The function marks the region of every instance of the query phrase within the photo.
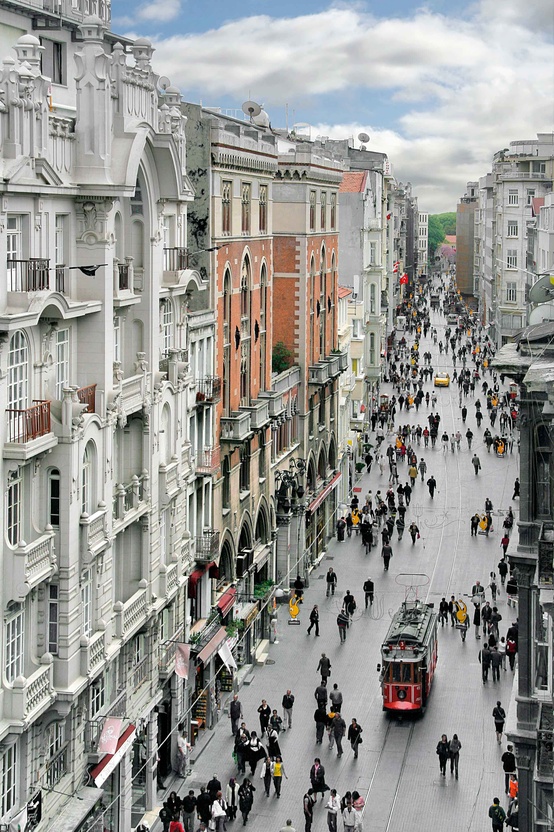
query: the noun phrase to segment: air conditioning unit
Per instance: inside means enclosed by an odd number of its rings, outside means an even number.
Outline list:
[[[238,553],[236,561],[236,578],[242,578],[253,564],[254,549],[244,549]]]

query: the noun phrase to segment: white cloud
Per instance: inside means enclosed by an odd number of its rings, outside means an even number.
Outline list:
[[[224,23],[217,29],[194,35],[175,35],[156,42],[155,66],[181,88],[185,97],[199,97],[213,105],[223,96],[236,98],[237,106],[248,97],[263,101],[275,125],[287,102],[297,121],[306,121],[315,106],[320,114],[329,95],[327,123],[316,126],[316,132],[334,137],[357,134],[362,129],[372,135],[371,148],[387,153],[399,177],[413,182],[422,206],[430,210],[453,208],[468,180],[476,179],[488,171],[492,154],[515,139],[532,138],[539,132],[552,129],[554,89],[552,43],[547,25],[551,16],[551,0],[503,0],[501,14],[496,0],[481,0],[460,18],[448,17],[421,8],[402,18],[375,18],[356,5],[336,5],[315,14],[282,19],[259,15]],[[344,124],[341,97],[350,110],[356,105],[358,125]],[[396,118],[392,124],[379,123],[389,117],[381,103],[385,94],[390,98]],[[166,6],[178,5],[177,0],[165,0]],[[160,6],[152,6],[160,20]]]
[[[180,0],[157,0],[157,2],[145,3],[138,8],[137,15],[140,20],[151,21],[167,22],[175,19],[179,16],[181,9],[181,5]]]

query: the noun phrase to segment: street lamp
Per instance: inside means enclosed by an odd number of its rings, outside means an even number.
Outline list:
[[[303,512],[305,508],[303,501],[305,490],[301,481],[306,469],[306,460],[299,458],[289,460],[289,470],[278,470],[275,475],[276,497],[277,514],[285,517],[290,514],[297,515]],[[289,499],[289,488],[291,495],[291,499]]]

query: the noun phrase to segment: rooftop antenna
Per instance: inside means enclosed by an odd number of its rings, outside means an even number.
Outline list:
[[[252,123],[253,118],[261,113],[261,106],[255,102],[250,100],[248,100],[242,104],[242,110],[249,118]]]
[[[363,144],[361,144],[359,149],[361,150],[365,150],[366,146],[364,145],[370,141],[370,137],[367,133],[363,132],[362,132],[358,134],[358,140]]]

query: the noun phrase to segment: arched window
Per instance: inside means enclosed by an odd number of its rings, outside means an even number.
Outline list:
[[[256,524],[255,535],[255,540],[264,544],[268,542],[268,524],[266,514],[264,510],[260,509],[257,520]]]
[[[326,252],[324,246],[321,254],[320,277],[319,315],[319,333],[320,337],[319,342],[319,354],[320,360],[325,357],[326,345],[326,286]]]
[[[223,411],[227,416],[230,412],[230,357],[231,351],[230,342],[232,303],[232,283],[230,270],[226,269],[224,277],[223,292],[223,377],[222,381],[223,391]]]
[[[168,404],[165,404],[163,408],[161,416],[160,435],[160,440],[159,444],[160,450],[160,464],[167,464],[170,462],[171,454],[171,441],[172,437],[171,428],[171,412]]]
[[[28,389],[29,369],[29,358],[27,337],[24,332],[18,330],[12,336],[10,340],[8,358],[7,403],[8,410],[23,410],[28,407],[29,393]]]
[[[376,312],[376,287],[375,283],[370,283],[370,314],[375,316]]]
[[[550,517],[551,505],[551,441],[547,425],[540,425],[536,427],[535,440],[535,475],[533,479],[535,483],[535,505],[537,517],[547,519]]]
[[[223,481],[222,486],[222,504],[223,508],[230,508],[231,485],[230,480],[230,466],[229,457],[225,456],[222,463],[222,477]]]
[[[250,284],[251,274],[249,257],[245,256],[242,266],[241,275],[241,319],[250,319]]]
[[[310,280],[309,287],[310,294],[308,299],[308,303],[310,311],[310,316],[309,325],[310,329],[309,340],[309,363],[314,365],[315,361],[314,344],[315,322],[315,310],[316,306],[315,287],[315,259],[312,255],[310,266]]]
[[[93,444],[89,442],[86,446],[82,461],[81,480],[81,513],[90,515],[93,511],[94,501],[94,472],[95,450]]]
[[[53,468],[48,471],[48,523],[54,527],[59,527],[60,523],[60,473],[58,469]]]
[[[266,330],[267,320],[266,315],[267,293],[267,271],[265,263],[262,266],[260,277],[260,317],[259,334],[260,356],[259,384],[260,390],[265,390],[265,376],[267,364],[267,358],[266,351],[267,347],[266,334]]]
[[[250,443],[246,441],[240,450],[240,462],[239,487],[241,492],[245,492],[250,490]]]

